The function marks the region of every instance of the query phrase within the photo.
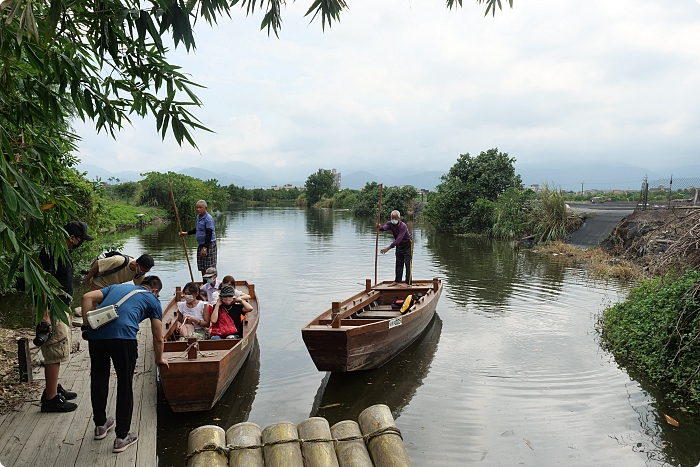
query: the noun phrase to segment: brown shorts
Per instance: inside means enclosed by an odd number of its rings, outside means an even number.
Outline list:
[[[53,327],[52,325],[52,335],[40,348],[43,355],[45,364],[55,364],[69,361],[71,349],[71,328],[58,319]]]

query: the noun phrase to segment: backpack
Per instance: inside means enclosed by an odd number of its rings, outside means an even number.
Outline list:
[[[118,256],[122,256],[124,260],[122,264],[111,269],[95,275],[95,277],[101,277],[113,274],[125,268],[129,264],[130,260],[129,256],[125,255],[118,251],[110,251],[101,253],[98,257],[96,257],[92,264],[93,266],[98,260]]]

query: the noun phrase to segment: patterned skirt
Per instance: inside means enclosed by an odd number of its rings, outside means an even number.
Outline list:
[[[202,245],[199,245],[197,249],[197,269],[203,272],[210,267],[216,267],[217,263],[217,245],[216,241],[210,243],[206,256],[200,256],[200,252],[203,247]]]

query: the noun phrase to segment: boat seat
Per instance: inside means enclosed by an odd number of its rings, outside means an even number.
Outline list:
[[[402,315],[399,310],[378,310],[374,309],[374,310],[365,311],[359,314],[358,313],[358,318],[363,319],[385,319],[394,318]]]

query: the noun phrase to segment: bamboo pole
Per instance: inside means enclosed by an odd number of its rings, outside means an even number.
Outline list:
[[[379,232],[379,228],[377,227],[376,237],[375,242],[375,252],[374,275],[374,284],[377,285],[377,277],[378,255],[378,246]],[[377,220],[377,224],[381,224],[381,212],[382,196],[383,184],[380,184],[380,189],[378,207]]]
[[[190,262],[184,237],[179,235],[182,230],[180,221],[177,207],[175,201],[172,186],[172,184],[169,180],[169,184],[171,199],[173,204],[174,210],[176,216],[178,231],[178,236],[180,236],[182,243],[190,274],[191,278],[191,282],[195,282],[194,279]]]

